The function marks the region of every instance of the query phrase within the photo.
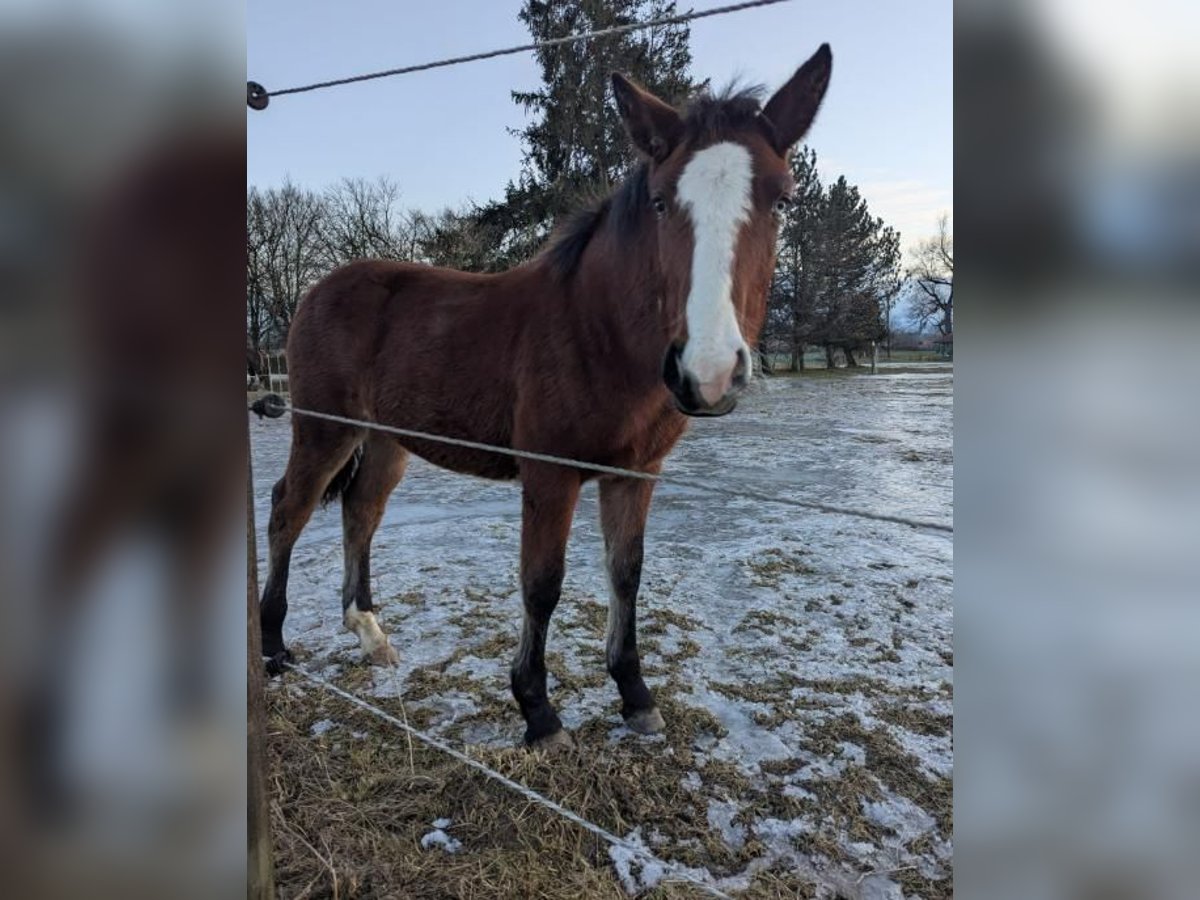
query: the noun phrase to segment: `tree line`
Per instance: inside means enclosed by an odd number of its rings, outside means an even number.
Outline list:
[[[375,180],[347,179],[320,192],[302,188],[288,181],[278,188],[250,188],[247,197],[247,320],[248,342],[254,349],[282,347],[296,309],[306,291],[319,279],[342,263],[361,258],[387,258],[445,264],[437,249],[440,231],[449,211],[435,216],[401,207],[399,187],[384,176]]]
[[[351,258],[384,257],[476,271],[501,271],[531,257],[563,216],[616,185],[637,162],[610,97],[610,72],[622,71],[657,94],[682,103],[708,85],[691,77],[690,29],[683,23],[538,50],[541,86],[534,91],[512,91],[512,100],[532,117],[517,135],[523,148],[521,168],[497,200],[433,213],[402,208],[400,188],[389,180],[347,180],[319,192],[290,184],[263,190],[250,188],[247,200],[248,339],[255,348],[280,346],[303,294],[320,277]],[[831,365],[837,350],[852,365],[855,351],[887,337],[894,305],[905,290],[920,290],[929,303],[946,292],[939,254],[930,257],[922,289],[900,269],[900,234],[872,215],[858,189],[842,176],[825,187],[817,176],[815,152],[802,147],[791,161],[796,184],[793,202],[782,222],[778,258],[761,348],[766,354],[787,354],[794,368],[802,366],[805,346],[823,347]],[[534,41],[677,14],[675,0],[579,0],[573,4],[526,0],[518,14]],[[922,326],[939,320],[930,312]]]
[[[795,187],[792,204],[781,226],[775,273],[769,296],[767,321],[759,345],[765,361],[781,352],[788,355],[791,369],[803,369],[805,348],[816,345],[824,349],[828,367],[835,365],[835,351],[840,351],[847,365],[857,365],[854,353],[888,337],[892,310],[902,286],[899,233],[871,213],[859,190],[842,176],[825,188],[818,175],[816,153],[805,145],[795,152],[791,163]]]

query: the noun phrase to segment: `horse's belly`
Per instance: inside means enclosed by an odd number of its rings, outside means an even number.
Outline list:
[[[478,450],[417,439],[406,439],[401,443],[413,453],[432,464],[451,471],[496,480],[514,480],[518,474],[517,460],[512,456],[498,452]]]

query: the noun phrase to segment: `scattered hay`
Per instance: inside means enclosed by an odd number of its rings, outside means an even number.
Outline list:
[[[924,876],[916,869],[909,868],[893,873],[892,877],[900,884],[905,897],[919,897],[925,900],[953,900],[953,872],[947,871],[945,877],[935,879]]]
[[[754,630],[769,634],[778,634],[784,629],[798,629],[802,626],[798,621],[784,614],[772,611],[762,610],[751,610],[733,630],[733,633],[742,633]]]
[[[443,755],[415,744],[416,770],[409,769],[405,740],[390,726],[335,697],[287,684],[268,691],[268,749],[278,884],[282,896],[367,898],[382,897],[483,897],[618,898],[624,895],[610,867],[607,843]],[[732,797],[751,789],[747,778],[734,764],[697,758],[692,748],[701,735],[724,733],[709,712],[685,705],[668,690],[660,691],[659,704],[670,724],[667,747],[631,737],[610,748],[585,728],[575,736],[589,750],[551,758],[521,749],[473,749],[475,758],[619,835],[638,827],[666,841],[658,854],[684,865],[705,867],[717,874],[736,874],[764,850],[753,838],[735,851],[707,824],[707,795],[685,789],[682,776],[691,768],[703,772],[705,786]],[[463,845],[457,854],[421,848],[421,839],[441,817],[452,820],[446,831]],[[787,872],[767,872],[749,896],[775,897],[770,891],[790,882]],[[664,883],[653,896],[686,897],[686,886]],[[316,738],[311,733],[313,723],[330,718],[335,723]]]
[[[829,718],[808,732],[804,742],[805,748],[820,756],[828,758],[837,755],[841,743],[850,743],[862,748],[866,755],[865,769],[881,783],[895,793],[905,797],[934,818],[942,835],[948,838],[952,833],[952,808],[953,792],[951,779],[943,776],[931,777],[924,772],[918,759],[904,750],[892,735],[884,728],[866,729],[854,714],[846,714]],[[875,799],[864,793],[864,799]],[[805,788],[814,789],[806,783]]]
[[[380,723],[360,710],[319,697],[297,698],[275,690],[268,702],[268,756],[273,787],[272,820],[279,896],[363,898],[405,897],[412,898],[576,897],[619,898],[625,897],[608,866],[607,845],[587,832],[506,792],[503,788],[451,759],[416,745],[417,771],[410,772],[402,742],[376,728]],[[421,849],[420,839],[438,818],[451,818],[449,833],[463,844],[461,853]],[[507,763],[508,773],[527,779],[543,758],[525,753]],[[319,739],[307,736],[315,715],[337,715],[340,724]],[[490,754],[488,764],[505,769],[504,752]],[[352,729],[367,733],[363,740],[350,737]]]
[[[886,729],[894,725],[924,735],[951,723],[920,704],[945,694],[864,677],[813,681],[783,671],[764,681],[709,685],[713,691],[761,706],[755,718],[766,729],[798,721],[808,722],[800,755],[749,771],[737,762],[715,758],[707,751],[728,734],[716,716],[689,700],[692,688],[676,670],[654,690],[668,730],[652,741],[614,729],[619,721],[615,691],[610,711],[583,723],[573,734],[580,749],[552,758],[522,750],[475,748],[470,752],[481,761],[619,835],[640,827],[656,854],[681,865],[704,868],[720,878],[763,866],[740,896],[751,898],[814,897],[817,887],[779,862],[764,866],[767,851],[752,826],[762,819],[804,822],[794,850],[839,866],[850,865],[848,841],[881,845],[895,837],[864,813],[864,801],[899,793],[930,813],[947,840],[952,826],[950,780],[929,777]],[[623,898],[604,842],[418,742],[412,770],[404,737],[389,725],[332,696],[284,680],[267,690],[279,895],[291,897],[458,897]],[[519,736],[519,716],[507,690],[507,664],[514,636],[496,633],[408,676],[409,720],[423,729],[438,715],[423,702],[454,691],[469,695],[476,708],[443,730],[453,742],[485,722],[494,734]],[[911,841],[905,851],[923,864],[900,879],[906,891],[928,898],[949,898],[953,882],[926,877],[940,873],[942,845],[932,834]],[[556,680],[555,699],[606,683],[603,668],[580,675],[568,669],[562,654],[550,653],[547,662]],[[864,696],[886,726],[867,729],[855,715],[813,715],[839,694]],[[708,821],[708,804],[714,800],[738,804],[734,822],[745,827],[746,839],[731,847]],[[347,654],[336,682],[355,693],[369,691],[374,674]],[[504,660],[493,680],[450,671],[465,657],[491,658]],[[420,845],[440,817],[453,820],[445,831],[463,846],[458,854]],[[664,900],[702,896],[693,885],[664,882],[646,895]],[[814,755],[842,766],[834,777],[802,778]],[[687,637],[670,659],[700,651]],[[313,723],[330,719],[319,736],[311,734]],[[806,793],[784,792],[784,783],[796,783]],[[845,743],[863,748],[849,760]]]
[[[664,635],[668,625],[672,625],[686,633],[691,631],[694,626],[693,621],[683,614],[666,607],[658,607],[646,611],[644,620],[639,625],[639,635]]]
[[[447,622],[459,629],[462,636],[465,640],[471,640],[486,634],[490,634],[500,630],[509,631],[513,630],[513,618],[506,613],[502,615],[491,611],[489,607],[475,606],[446,618]]]
[[[916,707],[894,704],[881,707],[875,711],[875,715],[882,719],[916,734],[938,737],[952,736],[953,726],[953,717],[947,714],[943,715],[936,714],[923,707]]]
[[[607,626],[608,609],[606,605],[601,603],[581,599],[573,603],[569,603],[568,607],[573,614],[574,621],[572,624],[582,628],[588,636],[600,639],[604,637]]]
[[[702,648],[700,644],[690,638],[686,637],[679,642],[679,646],[674,652],[661,654],[662,659],[665,663],[672,664],[678,663],[696,656],[700,654]]]
[[[816,574],[816,569],[799,559],[805,552],[799,551],[788,553],[779,548],[771,548],[744,563],[751,573],[751,583],[760,587],[779,587],[784,577],[790,575],[806,576]]]

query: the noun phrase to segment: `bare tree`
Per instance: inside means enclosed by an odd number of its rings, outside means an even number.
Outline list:
[[[255,203],[255,192],[253,188],[247,199],[247,263],[246,284],[247,338],[248,344],[256,353],[262,348],[269,324],[269,313],[266,307],[266,255],[264,245],[264,224],[261,219],[263,211],[262,202]]]
[[[912,305],[909,315],[911,323],[919,330],[924,330],[932,323],[942,335],[951,335],[953,330],[953,237],[950,231],[948,215],[944,214],[939,218],[937,235],[920,242],[911,252],[913,262],[908,271],[908,276],[912,287]]]
[[[262,191],[251,187],[247,199],[247,270],[248,292],[254,292],[281,337],[285,335],[303,294],[326,270],[325,242],[322,233],[324,210],[323,198],[287,182],[281,188]]]
[[[414,247],[411,218],[400,209],[400,188],[384,176],[376,180],[346,179],[326,191],[323,197],[323,215],[321,223],[321,241],[326,257],[326,266],[331,269],[353,259],[372,258],[412,259]]]

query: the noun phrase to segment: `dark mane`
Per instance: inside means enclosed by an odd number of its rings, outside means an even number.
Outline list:
[[[705,91],[690,102],[684,116],[688,140],[713,140],[734,132],[755,127],[761,110],[761,98],[765,89],[760,86],[739,86],[732,84],[716,94]]]
[[[545,252],[554,271],[563,279],[569,278],[577,268],[585,250],[600,227],[607,222],[623,234],[634,230],[648,192],[647,187],[648,165],[641,162],[610,195],[594,201],[591,205],[573,214],[557,230]]]
[[[553,271],[562,279],[568,279],[577,269],[584,252],[599,228],[606,223],[620,233],[629,233],[636,228],[639,215],[647,198],[648,165],[642,161],[611,194],[593,201],[583,209],[571,215],[556,230],[544,252]],[[712,141],[734,132],[759,126],[763,88],[758,86],[740,87],[732,85],[715,95],[707,91],[699,95],[688,104],[684,117],[687,142]]]

